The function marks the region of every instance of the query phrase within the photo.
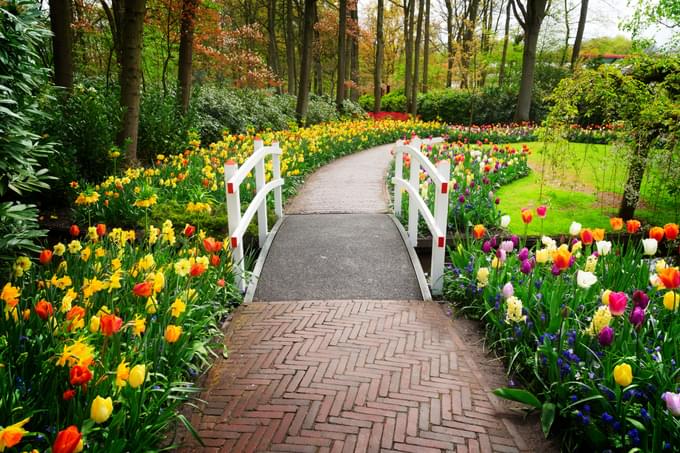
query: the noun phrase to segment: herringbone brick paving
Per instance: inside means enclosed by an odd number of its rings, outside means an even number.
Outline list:
[[[510,452],[530,450],[490,392],[473,356],[436,303],[416,301],[310,301],[306,302],[256,302],[239,307],[226,332],[225,341],[230,353],[228,359],[220,359],[209,373],[202,398],[207,404],[191,418],[205,444],[204,449],[192,444],[184,451],[229,452],[252,451],[335,452]]]

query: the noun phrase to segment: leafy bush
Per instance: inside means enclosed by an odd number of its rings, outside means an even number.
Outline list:
[[[306,120],[306,125],[311,125],[325,122],[339,120],[339,115],[334,100],[327,96],[323,96],[311,95],[308,108]]]
[[[386,111],[402,112],[406,112],[406,97],[403,92],[403,90],[395,90],[388,93],[381,98],[381,110]]]
[[[368,94],[364,94],[359,97],[358,102],[362,109],[367,112],[372,111],[373,111],[375,99],[374,96]]]
[[[0,271],[5,267],[14,254],[32,249],[34,240],[45,233],[37,228],[37,211],[34,206],[8,201],[27,197],[27,193],[37,192],[48,188],[48,172],[39,162],[55,153],[52,144],[46,142],[36,133],[36,123],[40,118],[47,119],[39,106],[40,90],[47,81],[48,71],[41,66],[38,48],[45,46],[50,33],[43,25],[43,18],[37,3],[25,0],[0,2],[0,199],[4,200],[0,207]],[[0,279],[4,280],[4,272]]]
[[[344,99],[342,106],[342,119],[358,119],[366,117],[366,112],[360,104],[349,99]]]

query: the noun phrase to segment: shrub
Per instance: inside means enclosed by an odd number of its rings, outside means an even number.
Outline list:
[[[337,120],[339,117],[335,103],[329,96],[322,96],[312,95],[310,98],[306,120],[306,124],[310,125]]]
[[[194,122],[194,113],[191,109],[187,115],[179,114],[174,90],[166,93],[157,88],[150,88],[143,93],[140,106],[138,156],[140,160],[150,162],[158,153],[172,153],[181,151],[186,144],[188,131]]]
[[[368,94],[364,94],[359,97],[358,102],[362,109],[364,109],[366,112],[373,111],[375,99],[374,96]]]
[[[341,115],[343,119],[358,119],[366,117],[366,112],[359,103],[353,101],[349,99],[344,99],[342,106],[342,115]]]
[[[384,95],[381,99],[381,110],[386,111],[402,112],[406,112],[406,97],[403,92],[403,90],[396,90]]]

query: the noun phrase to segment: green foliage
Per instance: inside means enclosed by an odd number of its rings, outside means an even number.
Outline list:
[[[38,160],[54,153],[52,145],[41,140],[40,136],[35,133],[35,121],[45,114],[39,110],[38,98],[42,88],[47,82],[48,70],[42,67],[37,49],[46,45],[49,34],[38,6],[35,2],[20,0],[0,4],[0,197],[10,192],[20,195],[30,192],[36,192],[49,187],[47,170],[41,167]]]
[[[388,93],[381,98],[381,111],[402,112],[406,112],[406,97],[403,92],[403,90],[395,90]]]
[[[373,111],[375,99],[372,95],[368,94],[364,94],[359,97],[358,102],[361,108],[365,110],[366,111]]]
[[[37,221],[38,215],[38,211],[35,206],[12,202],[0,203],[0,269],[3,273],[0,280],[4,280],[4,276],[8,266],[15,258],[18,254],[35,254],[39,249],[35,242],[39,238],[44,236],[46,232],[40,229]]]
[[[221,237],[225,236],[228,223],[225,203],[221,203],[217,204],[211,203],[212,212],[195,212],[191,213],[187,211],[186,205],[176,200],[168,200],[154,206],[149,213],[148,222],[153,225],[161,225],[165,220],[170,219],[177,227],[182,227],[186,224],[190,224],[204,230],[208,236]],[[144,225],[140,221],[140,227]]]

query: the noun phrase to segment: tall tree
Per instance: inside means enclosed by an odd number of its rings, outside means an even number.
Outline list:
[[[194,33],[196,16],[196,11],[200,0],[182,0],[182,11],[180,21],[180,36],[178,62],[178,103],[183,114],[188,111],[192,87],[192,83],[193,75],[192,71],[193,55]]]
[[[71,0],[49,0],[49,10],[51,30],[53,35],[52,39],[54,68],[54,84],[71,90],[73,83],[73,41],[71,28],[72,20],[72,9]]]
[[[276,14],[277,0],[268,0],[267,7],[267,26],[268,36],[267,59],[267,63],[272,70],[278,77],[280,76],[279,63],[278,49],[276,33]]]
[[[506,18],[504,34],[503,43],[503,47],[501,60],[499,72],[499,86],[503,86],[505,82],[505,72],[507,57],[507,53],[509,41],[510,21],[512,12],[511,11],[512,4],[512,0],[508,0],[506,8]]]
[[[314,70],[314,79],[315,93],[320,96],[323,94],[323,74],[322,53],[321,34],[319,30],[319,20],[318,8],[315,8],[315,20],[313,46]]]
[[[306,117],[308,108],[311,83],[312,52],[314,28],[314,22],[316,15],[316,0],[304,0],[302,52],[301,55],[300,82],[298,90],[296,113],[299,121],[303,121]]]
[[[404,88],[406,99],[406,110],[411,112],[412,96],[411,86],[412,82],[413,52],[413,34],[415,14],[414,12],[415,6],[415,0],[403,0],[404,18],[405,63],[404,84]]]
[[[524,32],[524,43],[521,80],[516,113],[515,114],[515,120],[520,121],[529,121],[536,60],[537,43],[542,23],[550,6],[550,0],[511,0],[514,14]]]
[[[140,91],[142,75],[141,64],[144,19],[146,10],[146,0],[121,0],[123,7],[121,34],[120,87],[120,103],[124,110],[121,129],[118,135],[118,145],[126,151],[126,158],[129,163],[137,162],[137,149],[140,103]]]
[[[447,66],[446,87],[448,88],[452,86],[454,56],[454,36],[453,32],[454,12],[452,0],[445,0],[446,11],[447,47]]]
[[[430,0],[425,0],[425,23],[424,38],[423,61],[423,73],[422,92],[427,94],[428,88],[428,79],[430,44]]]
[[[351,27],[352,31],[350,44],[351,48],[350,71],[350,78],[352,82],[350,93],[350,99],[355,102],[358,100],[359,94],[359,41],[360,31],[358,19],[358,9],[357,0],[351,0],[350,9]]]
[[[286,0],[285,33],[286,52],[287,74],[288,94],[292,95],[296,93],[296,85],[297,87],[296,74],[295,41],[293,25],[293,4],[292,0]]]
[[[475,81],[470,78],[471,75],[470,60],[474,51],[473,41],[477,24],[480,0],[470,0],[466,17],[464,24],[463,42],[461,58],[461,65],[464,72],[464,76],[461,81],[462,87],[474,86]]]
[[[338,62],[337,85],[336,103],[338,110],[342,109],[342,105],[345,98],[345,86],[346,74],[345,74],[347,63],[346,59],[347,55],[346,41],[347,35],[347,0],[340,0],[339,5],[338,47]]]
[[[587,18],[587,15],[589,0],[581,0],[581,6],[579,20],[575,39],[572,52],[571,63],[571,68],[573,69],[579,58],[582,41]]]
[[[384,8],[384,0],[378,0],[377,9],[376,40],[376,51],[374,73],[374,113],[379,113],[381,109],[382,83],[382,72],[384,56],[384,38],[383,34]]]
[[[411,101],[409,107],[409,112],[413,115],[417,115],[417,97],[419,85],[420,67],[420,53],[422,34],[422,28],[424,12],[424,0],[419,0],[418,5],[418,15],[415,45],[413,71],[413,79],[411,87]]]

